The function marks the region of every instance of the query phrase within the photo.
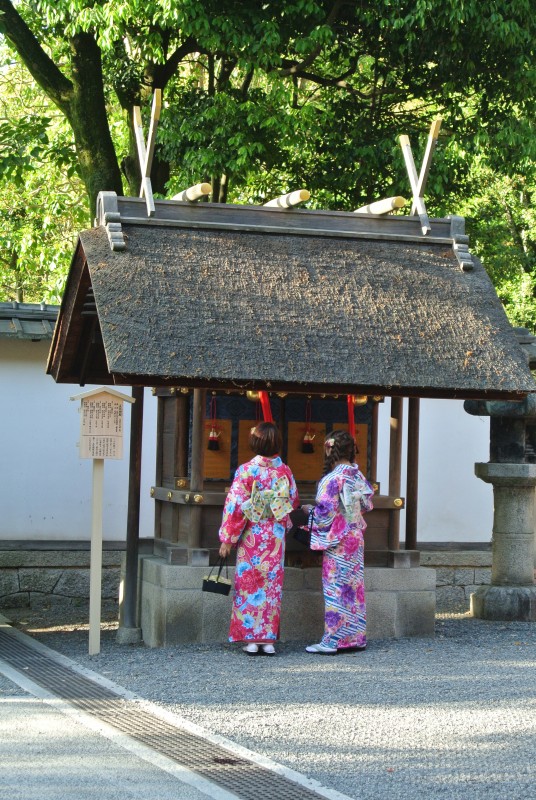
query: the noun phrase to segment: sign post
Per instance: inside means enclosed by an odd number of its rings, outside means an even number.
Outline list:
[[[71,400],[80,400],[81,423],[79,448],[80,458],[93,459],[92,490],[92,512],[90,568],[89,629],[89,655],[97,655],[100,651],[102,552],[103,480],[105,459],[123,459],[123,402],[133,403],[134,399],[113,389],[102,387],[71,397]]]

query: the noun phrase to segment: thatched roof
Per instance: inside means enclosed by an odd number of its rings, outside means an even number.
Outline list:
[[[202,386],[217,388],[271,388],[281,390],[456,397],[516,398],[536,388],[525,357],[485,271],[462,243],[462,258],[453,245],[467,237],[449,235],[454,224],[449,220],[433,221],[431,236],[422,237],[417,223],[406,217],[355,219],[358,215],[317,212],[275,212],[268,218],[266,209],[249,209],[247,215],[235,207],[180,206],[178,221],[166,220],[172,204],[163,205],[159,219],[146,219],[134,200],[127,200],[112,236],[105,224],[80,235],[50,356],[49,371],[57,381],[151,385]],[[110,244],[120,228],[126,249],[112,250]]]

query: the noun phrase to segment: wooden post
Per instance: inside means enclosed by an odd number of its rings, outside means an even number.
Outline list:
[[[140,189],[140,197],[145,197],[148,216],[154,216],[155,212],[155,208],[150,177],[144,174],[145,166],[147,162],[147,158],[142,125],[141,112],[139,107],[134,107],[134,132],[136,140],[138,152],[138,156],[142,173],[142,181]]]
[[[419,194],[418,185],[418,179],[408,135],[402,135],[399,139],[403,154],[412,191],[413,199],[414,204],[421,223],[421,229],[423,234],[430,232],[431,228],[425,205],[423,199]]]
[[[267,207],[291,208],[296,206],[303,202],[305,202],[310,199],[310,192],[305,189],[292,192],[273,199],[265,203],[264,206]]]
[[[384,199],[383,199],[361,207],[355,210],[353,213],[382,215],[387,214],[396,209],[401,208],[406,205],[407,201],[402,196],[396,196]]]
[[[171,199],[176,201],[187,202],[194,202],[210,194],[212,190],[211,184],[207,183],[202,183],[193,186],[173,196]]]
[[[176,450],[175,454],[176,474],[181,477],[186,477],[188,472],[188,450],[189,428],[189,396],[184,394],[176,398]]]
[[[107,388],[103,386],[72,397],[71,400],[81,400],[80,413],[81,414],[79,452],[80,458],[93,458],[93,483],[90,572],[89,625],[89,654],[94,655],[100,651],[100,629],[102,566],[102,520],[104,459],[121,459],[123,455],[123,402],[135,403],[134,399],[112,388]]]
[[[371,459],[370,476],[369,480],[373,484],[377,483],[377,473],[378,451],[378,429],[379,407],[379,403],[374,401],[372,409],[371,438]]]
[[[391,397],[390,433],[389,487],[389,496],[400,497],[401,481],[402,439],[403,417],[403,399],[399,397]],[[392,511],[390,515],[390,522],[388,538],[388,550],[399,550],[400,516],[400,511]]]
[[[193,389],[193,415],[192,430],[191,473],[190,487],[193,494],[202,492],[204,483],[204,431],[206,404],[206,389]],[[190,527],[188,541],[189,548],[199,548],[201,540],[201,518],[202,510],[201,506],[192,506],[190,510]]]
[[[287,463],[288,453],[288,437],[286,429],[287,422],[286,419],[286,397],[279,397],[279,422],[278,426],[281,434],[283,443],[281,456],[284,462]]]
[[[417,185],[417,190],[419,197],[423,197],[434,151],[436,146],[442,121],[441,117],[432,121],[425,152]],[[413,201],[410,213],[412,215],[417,214],[417,207]]]
[[[143,417],[144,387],[132,387],[132,395],[135,400],[131,413],[129,476],[129,486],[127,516],[126,547],[126,558],[125,573],[119,627],[133,630],[138,629],[137,606],[140,504],[141,482],[142,452]],[[131,638],[128,643],[133,643]]]
[[[89,614],[89,655],[97,655],[100,651],[101,592],[102,560],[102,526],[103,492],[104,458],[93,458],[92,519],[90,561],[90,591]]]
[[[151,172],[156,140],[156,131],[160,117],[161,105],[161,100],[162,94],[161,89],[157,88],[154,91],[150,124],[147,142],[145,163],[142,167],[142,176],[149,177]]]
[[[418,477],[419,455],[419,430],[420,402],[419,398],[409,398],[408,421],[407,477],[406,506],[406,529],[405,550],[417,550],[417,523],[418,501]]]
[[[145,197],[146,201],[148,217],[154,216],[155,212],[155,208],[150,177],[156,139],[156,131],[159,119],[161,107],[161,89],[155,89],[153,100],[147,146],[145,144],[141,114],[140,108],[136,105],[133,110],[133,125],[137,148],[142,178],[142,182],[140,190],[140,197]]]
[[[164,417],[164,399],[159,396],[157,400],[157,431],[156,454],[155,485],[162,486],[163,466],[163,459]],[[158,539],[162,537],[161,523],[162,517],[161,511],[162,509],[162,501],[155,500],[155,518],[154,537]]]

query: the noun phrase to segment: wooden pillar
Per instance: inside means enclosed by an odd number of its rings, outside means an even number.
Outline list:
[[[189,399],[187,395],[180,395],[176,400],[176,434],[175,472],[178,477],[186,477],[188,473],[188,451],[189,429]]]
[[[155,478],[155,486],[162,486],[163,468],[163,443],[164,435],[163,431],[164,421],[164,398],[159,396],[157,399],[157,430]],[[155,516],[154,537],[159,539],[162,535],[161,526],[161,513],[162,505],[160,501],[155,501]]]
[[[389,487],[389,496],[400,497],[401,481],[402,442],[403,422],[403,398],[399,397],[391,397],[390,433]],[[388,540],[388,550],[399,550],[400,524],[400,511],[392,511],[390,515],[390,522]]]
[[[283,461],[287,464],[288,452],[288,438],[286,430],[286,397],[279,397],[279,418],[278,427],[281,434],[283,443],[281,456]]]
[[[206,405],[206,389],[194,389],[192,403],[192,431],[190,488],[193,493],[202,492],[204,484],[204,432]],[[188,548],[199,548],[201,541],[201,530],[202,510],[201,506],[191,506],[188,542]]]
[[[373,402],[372,410],[371,433],[371,448],[370,471],[369,481],[373,484],[377,483],[377,472],[378,450],[378,429],[379,407],[379,403],[374,401]]]
[[[132,405],[131,416],[129,469],[129,485],[127,515],[126,548],[126,561],[121,610],[120,627],[137,629],[137,594],[138,572],[139,534],[141,477],[144,387],[132,387],[132,395],[135,401]]]
[[[420,402],[419,398],[409,398],[408,421],[407,475],[406,506],[406,529],[405,550],[417,550],[417,524],[418,502],[418,478],[419,456],[419,430]]]

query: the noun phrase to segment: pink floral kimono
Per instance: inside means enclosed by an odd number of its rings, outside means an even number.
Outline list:
[[[219,533],[220,542],[233,545],[238,544],[232,614],[228,641],[247,641],[270,643],[278,639],[284,567],[285,535],[290,525],[288,514],[299,505],[298,491],[290,468],[283,463],[280,457],[270,458],[256,455],[252,460],[240,466],[237,471],[224,505],[222,524]]]
[[[340,464],[321,480],[318,487],[312,527],[311,550],[324,550],[322,576],[325,610],[325,631],[320,643],[330,648],[345,649],[366,646],[366,613],[364,583],[364,546],[363,533],[366,527],[362,512],[371,511],[373,490],[355,464]]]

